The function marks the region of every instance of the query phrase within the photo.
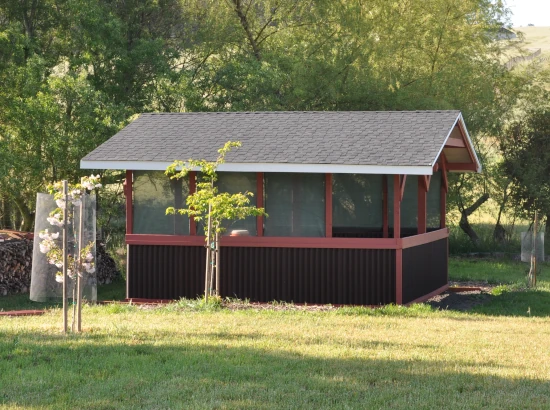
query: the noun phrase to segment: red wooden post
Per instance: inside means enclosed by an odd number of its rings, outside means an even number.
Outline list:
[[[388,177],[387,175],[383,175],[383,198],[382,196],[383,206],[382,216],[383,222],[383,238],[387,238],[389,237],[389,233],[388,224],[389,226],[388,217]]]
[[[325,235],[328,239],[332,237],[332,174],[328,172],[325,176],[325,223],[326,231]]]
[[[393,238],[400,238],[401,236],[400,216],[401,212],[400,206],[402,197],[401,196],[401,180],[400,175],[394,175],[393,194],[393,231],[394,229]]]
[[[393,222],[394,238],[397,239],[401,237],[400,227],[400,210],[402,190],[400,175],[394,175],[393,198],[394,196],[393,207]],[[396,250],[396,267],[395,300],[398,305],[402,304],[402,249],[400,245]],[[406,182],[404,178],[403,183]]]
[[[426,186],[427,182],[424,176],[418,176],[418,217],[417,219],[418,229],[417,233],[420,234],[426,233],[427,229],[427,188]]]
[[[446,227],[446,190],[442,187],[441,191],[440,204],[440,227],[441,229]]]
[[[259,171],[256,175],[256,205],[259,209],[264,207],[264,173]],[[262,238],[263,234],[263,216],[260,214],[257,218],[257,236]]]
[[[126,200],[126,234],[133,234],[133,172],[130,170],[126,170],[125,190]]]
[[[442,152],[441,163],[441,176],[440,199],[440,228],[442,229],[446,227],[446,196],[448,188],[446,158]]]
[[[196,191],[196,171],[191,171],[188,173],[189,183],[189,194],[191,195],[195,193]],[[196,222],[194,218],[195,217],[190,217],[189,220],[189,234],[192,235],[196,235]]]

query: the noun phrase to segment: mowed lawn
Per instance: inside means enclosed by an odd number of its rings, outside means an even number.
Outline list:
[[[42,317],[0,318],[0,407],[28,409],[122,409],[126,408],[161,409],[201,408],[208,409],[346,409],[440,409],[550,409],[550,306],[548,282],[542,281],[538,291],[519,292],[504,289],[489,303],[497,305],[521,292],[525,298],[510,302],[521,306],[508,311],[506,306],[476,313],[433,311],[426,305],[403,308],[391,307],[378,310],[351,308],[324,312],[206,309],[191,302],[182,302],[157,309],[141,309],[134,306],[115,305],[86,307],[83,313],[84,334],[64,336],[60,334],[61,310],[51,309]],[[537,297],[538,314],[527,314],[531,297]],[[477,271],[466,263],[453,262],[450,268]],[[523,266],[510,263],[506,276]],[[482,268],[492,262],[471,263]]]

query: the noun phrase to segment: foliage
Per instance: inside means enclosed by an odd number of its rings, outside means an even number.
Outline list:
[[[461,109],[478,150],[500,137],[505,120],[535,103],[530,97],[535,88],[544,88],[547,80],[535,69],[506,71],[501,60],[509,43],[494,41],[494,35],[507,20],[508,11],[501,1],[475,0],[428,0],[421,2],[294,0],[164,0],[160,1],[120,0],[72,0],[14,1],[0,0],[0,181],[1,227],[12,223],[25,230],[32,229],[35,194],[53,181],[63,179],[74,180],[84,175],[77,164],[83,156],[118,131],[138,113],[152,111],[359,110]],[[503,198],[504,185],[497,183],[498,168],[490,165],[499,159],[483,155],[486,176],[465,177],[459,194],[450,196],[449,206],[467,208],[486,190],[493,198]]]
[[[548,218],[550,214],[550,111],[544,110],[537,110],[529,113],[524,120],[510,124],[508,132],[502,141],[501,146],[504,159],[502,166],[502,171],[513,183],[511,190],[511,197],[516,209],[532,220],[535,209]]]

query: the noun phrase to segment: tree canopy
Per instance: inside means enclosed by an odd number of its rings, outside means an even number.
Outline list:
[[[501,136],[508,116],[512,114],[538,79],[532,73],[506,69],[502,62],[503,43],[495,40],[495,34],[506,21],[507,10],[500,1],[478,0],[375,1],[345,0],[92,0],[0,0],[0,137],[0,225],[18,222],[23,229],[31,229],[35,192],[54,180],[83,176],[78,164],[81,157],[126,125],[136,113],[155,111],[363,110],[460,109],[476,142]],[[463,203],[476,200],[462,197]]]

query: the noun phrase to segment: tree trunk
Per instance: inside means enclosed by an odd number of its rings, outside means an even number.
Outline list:
[[[11,221],[12,217],[11,200],[5,195],[2,196],[1,203],[0,228],[5,229],[11,229],[12,227]]]
[[[461,210],[461,218],[459,224],[460,228],[466,233],[475,246],[479,246],[480,238],[472,227],[469,222],[468,217],[474,212],[484,203],[489,199],[489,194],[485,193],[472,205],[469,207]]]
[[[16,197],[14,201],[19,211],[22,218],[19,228],[19,230],[26,232],[30,232],[34,224],[34,215],[31,211],[28,206],[21,197]]]
[[[257,61],[261,61],[261,56],[259,46],[257,40],[254,36],[252,32],[247,18],[246,13],[243,9],[243,4],[242,6],[241,0],[233,0],[234,9],[240,21],[242,27],[245,32],[246,36],[251,47],[254,55]]]
[[[503,244],[506,238],[506,231],[501,223],[501,218],[507,202],[508,196],[508,190],[509,182],[505,187],[501,205],[500,203],[499,211],[497,219],[493,233],[493,238],[496,243]]]

